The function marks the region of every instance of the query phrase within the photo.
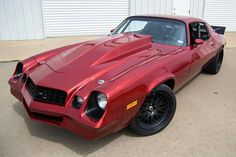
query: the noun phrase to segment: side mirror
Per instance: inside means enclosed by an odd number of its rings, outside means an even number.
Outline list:
[[[201,39],[195,39],[195,43],[198,44],[196,45],[203,44],[204,41]]]
[[[110,31],[112,34],[115,30],[116,29],[111,29]]]

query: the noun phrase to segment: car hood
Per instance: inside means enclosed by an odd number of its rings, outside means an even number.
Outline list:
[[[40,66],[32,72],[31,76],[34,82],[39,85],[43,86],[54,87],[58,89],[67,90],[71,89],[73,87],[81,86],[90,82],[97,79],[101,79],[108,80],[113,79],[118,76],[124,75],[127,71],[132,70],[136,66],[160,57],[177,49],[179,47],[165,47],[165,49],[158,48],[153,48],[151,40],[151,36],[146,35],[134,34],[120,34],[115,36],[110,36],[100,39],[83,43],[83,44],[72,47],[43,62],[41,66]],[[67,82],[66,84],[63,82]]]
[[[151,47],[151,36],[141,35],[129,34],[123,35],[125,34],[119,34],[121,35],[107,37],[99,40],[90,41],[78,46],[76,46],[63,52],[47,61],[46,64],[52,69],[56,72],[67,73],[73,73],[80,70],[85,68],[90,69],[95,67],[99,65],[120,60],[136,53],[138,53],[143,50]]]

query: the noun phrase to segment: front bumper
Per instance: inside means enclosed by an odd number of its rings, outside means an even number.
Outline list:
[[[120,128],[119,123],[115,120],[109,123],[108,125],[104,126],[102,125],[102,121],[96,122],[88,118],[84,113],[84,109],[77,110],[73,108],[68,104],[64,106],[60,106],[39,102],[33,100],[30,94],[24,86],[24,82],[23,84],[20,80],[22,79],[16,80],[15,81],[12,77],[9,81],[10,89],[11,93],[18,99],[23,102],[23,104],[29,115],[31,119],[43,122],[47,124],[64,128],[74,133],[87,139],[95,139],[110,134],[110,133],[118,131]]]

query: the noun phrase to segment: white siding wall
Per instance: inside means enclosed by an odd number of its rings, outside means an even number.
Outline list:
[[[204,12],[205,0],[191,0],[190,3],[190,16],[200,18],[202,19],[204,14]]]
[[[130,15],[150,14],[172,14],[172,8],[173,0],[130,0]]]
[[[46,37],[62,36],[67,35],[78,35],[101,34],[108,34],[110,29],[116,26],[125,18],[130,15],[151,14],[173,14],[173,0],[68,0],[0,0],[0,40],[17,40],[38,39],[42,39]],[[190,16],[201,18],[203,18],[208,21],[213,25],[219,25],[226,26],[228,31],[236,31],[236,0],[190,0]],[[42,19],[44,14],[44,20]]]
[[[208,21],[211,25],[222,26],[226,26],[226,31],[236,31],[236,0],[206,0],[205,5],[204,19]]]
[[[40,0],[0,0],[0,40],[15,40],[36,39],[40,39],[44,38],[43,27],[42,19],[41,2]]]
[[[71,1],[63,0],[43,0],[43,5],[42,3],[43,11],[44,23],[45,33],[46,37],[64,36],[75,35],[84,35],[105,34],[109,34],[111,29],[115,28],[118,24],[128,16],[129,16],[129,0],[69,0]]]

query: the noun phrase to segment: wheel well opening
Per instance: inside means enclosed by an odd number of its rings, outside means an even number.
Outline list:
[[[175,81],[172,79],[170,79],[166,81],[162,84],[168,85],[166,86],[170,87],[173,91],[175,85]]]

